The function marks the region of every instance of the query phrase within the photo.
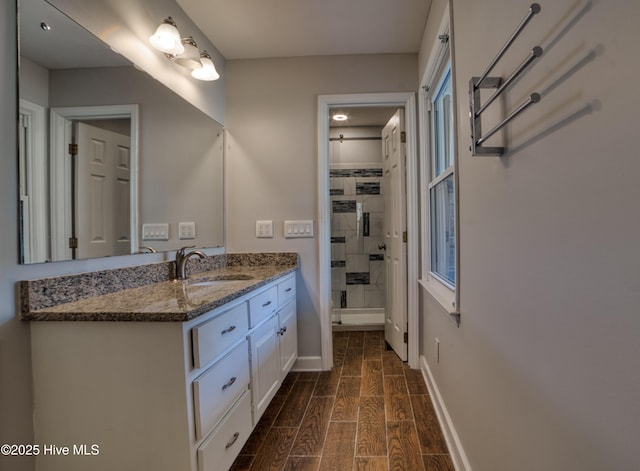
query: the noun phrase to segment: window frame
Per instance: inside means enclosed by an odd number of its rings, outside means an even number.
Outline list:
[[[460,272],[459,193],[457,143],[457,112],[455,86],[455,74],[453,56],[450,46],[449,14],[445,12],[436,39],[427,63],[426,72],[423,78],[420,104],[421,140],[421,174],[420,178],[422,214],[421,261],[420,284],[442,307],[450,315],[459,315],[459,284]],[[455,283],[451,282],[432,270],[432,192],[437,185],[453,175],[454,195],[454,229]],[[447,78],[449,74],[452,98],[451,109],[452,114],[451,141],[452,163],[436,176],[434,125],[434,112],[432,106],[432,100],[438,93]],[[441,41],[444,36],[447,41]]]

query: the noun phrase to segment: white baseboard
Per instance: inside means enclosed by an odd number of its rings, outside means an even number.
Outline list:
[[[300,372],[303,371],[322,371],[322,365],[321,356],[308,356],[306,357],[298,357],[295,363],[292,368],[292,371],[296,371]]]
[[[437,386],[431,372],[425,357],[421,354],[420,359],[421,370],[429,391],[431,399],[444,434],[454,466],[456,471],[473,471],[464,451],[459,437]]]

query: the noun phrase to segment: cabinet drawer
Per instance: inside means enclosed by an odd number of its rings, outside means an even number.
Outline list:
[[[242,303],[205,323],[193,328],[192,333],[193,352],[194,368],[201,368],[212,360],[233,344],[245,336],[248,330],[248,324],[247,303]]]
[[[198,440],[206,435],[218,422],[240,395],[247,389],[250,380],[248,350],[248,342],[245,340],[232,350],[228,355],[218,362],[193,382],[194,398],[194,409],[196,425],[196,436]]]
[[[285,304],[296,296],[296,277],[295,276],[283,281],[278,284],[278,303],[280,307],[284,306]]]
[[[277,286],[274,286],[255,296],[249,300],[249,307],[250,327],[253,327],[263,320],[265,319],[275,312],[278,306],[278,290]]]
[[[226,470],[230,468],[250,434],[252,429],[251,418],[251,406],[250,395],[247,390],[234,406],[229,415],[224,418],[219,428],[209,437],[208,437],[197,450],[198,471],[215,471]]]

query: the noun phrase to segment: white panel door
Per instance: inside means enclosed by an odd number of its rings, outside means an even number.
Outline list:
[[[77,258],[89,258],[128,254],[131,250],[129,197],[130,189],[130,137],[82,123],[76,123],[76,141],[78,145],[78,153],[76,159],[75,224],[75,235],[78,240]]]
[[[401,136],[404,131],[404,113],[399,108],[382,130],[383,176],[383,195],[385,207],[384,226],[386,280],[385,329],[385,340],[403,361],[407,360],[407,344],[404,339],[407,331],[407,278],[406,245],[402,236],[406,230],[405,159],[405,151]]]

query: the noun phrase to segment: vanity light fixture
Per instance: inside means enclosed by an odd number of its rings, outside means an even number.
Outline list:
[[[200,61],[200,54],[196,41],[191,37],[181,39],[184,47],[184,52],[175,56],[173,59],[176,63],[191,70],[198,69],[202,68],[203,65]]]
[[[208,81],[212,81],[217,80],[220,76],[216,69],[214,64],[209,54],[205,51],[200,51],[200,61],[203,67],[196,69],[192,70],[191,75],[195,78],[199,80]]]
[[[171,17],[167,17],[158,27],[153,35],[149,39],[150,43],[158,50],[166,54],[177,55],[184,52],[184,47],[178,30],[175,22]]]
[[[158,27],[155,33],[149,39],[150,43],[158,50],[164,53],[168,59],[183,67],[192,70],[191,75],[198,80],[210,81],[217,80],[220,76],[215,67],[210,55],[204,50],[200,50],[192,36],[182,38],[174,20],[169,16]]]
[[[333,120],[338,121],[346,121],[348,118],[346,114],[334,114],[332,117]]]

